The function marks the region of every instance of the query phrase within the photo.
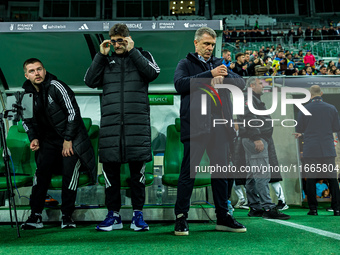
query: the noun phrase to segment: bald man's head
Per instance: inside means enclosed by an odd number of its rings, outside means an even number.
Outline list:
[[[320,86],[316,85],[314,85],[310,87],[311,98],[313,98],[317,96],[322,96],[323,92],[321,90]]]

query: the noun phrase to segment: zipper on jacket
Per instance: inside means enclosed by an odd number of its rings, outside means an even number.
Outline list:
[[[125,141],[124,122],[124,73],[125,63],[125,59],[123,56],[121,63],[121,90],[120,94],[121,104],[120,103],[121,109],[121,140],[120,138],[121,144],[121,157],[122,157],[121,161],[124,162],[126,161],[126,150]]]

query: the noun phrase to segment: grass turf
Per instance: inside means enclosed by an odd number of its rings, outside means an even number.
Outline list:
[[[334,239],[265,220],[261,218],[248,218],[246,210],[237,209],[234,214],[237,220],[247,227],[247,233],[239,233],[219,232],[215,231],[215,223],[211,222],[201,223],[189,223],[190,229],[190,236],[173,236],[174,223],[150,223],[150,231],[141,233],[132,231],[129,227],[129,222],[124,222],[124,229],[108,232],[99,232],[95,230],[95,223],[78,223],[76,229],[61,229],[59,224],[45,224],[44,229],[20,231],[22,238],[16,238],[16,230],[7,225],[0,225],[0,254],[111,254],[189,254],[308,254],[340,254],[340,241]],[[340,217],[334,217],[332,212],[327,212],[323,209],[319,210],[319,216],[307,216],[308,209],[294,208],[283,212],[292,216],[290,222],[340,234]]]

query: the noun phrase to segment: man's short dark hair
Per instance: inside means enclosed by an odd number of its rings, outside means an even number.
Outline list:
[[[227,49],[224,49],[222,53],[224,53],[222,54],[227,53],[231,51]]]
[[[128,28],[125,24],[121,23],[118,23],[116,24],[112,27],[111,28],[109,32],[109,37],[118,35],[119,36],[126,37],[130,36],[130,33]]]
[[[320,70],[326,68],[326,66],[322,65],[320,68]]]
[[[241,53],[237,53],[235,57],[236,60],[239,58],[237,57],[244,56],[244,53],[240,52]]]
[[[39,59],[35,58],[30,58],[26,60],[23,65],[24,72],[25,72],[27,71],[26,66],[30,64],[33,64],[39,62],[42,66],[43,67],[44,67],[43,64]]]

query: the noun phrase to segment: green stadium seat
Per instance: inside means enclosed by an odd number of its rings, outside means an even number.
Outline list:
[[[130,189],[130,172],[129,165],[130,164],[126,163],[121,165],[120,171],[120,175],[121,189]],[[154,168],[154,161],[153,152],[152,154],[152,161],[146,163],[145,168],[145,186],[150,186],[153,184],[154,176],[153,170]],[[105,186],[105,179],[103,175],[104,174],[102,174],[98,176],[98,183],[103,186]]]
[[[10,127],[6,140],[8,149],[9,149],[13,163],[13,165],[11,161],[9,163],[11,171],[12,173],[14,165],[15,177],[12,174],[12,183],[14,188],[14,179],[17,187],[30,186],[33,182],[33,177],[36,169],[34,157],[34,153],[29,149],[30,143],[28,137],[20,121],[18,125],[14,125]],[[1,175],[0,180],[0,190],[7,190],[7,185],[6,178],[4,175],[5,171],[5,167],[4,162],[2,157],[0,157],[0,171]],[[1,156],[2,154],[3,148],[1,148]]]
[[[164,156],[164,174],[162,177],[162,184],[168,186],[173,187],[177,187],[183,156],[184,147],[180,139],[180,120],[181,119],[177,118],[174,125],[169,125],[167,129],[167,138],[165,151]],[[194,188],[199,188],[209,186],[211,185],[211,177],[209,173],[197,173],[194,184]],[[201,161],[200,166],[209,166],[210,161],[205,151]]]

